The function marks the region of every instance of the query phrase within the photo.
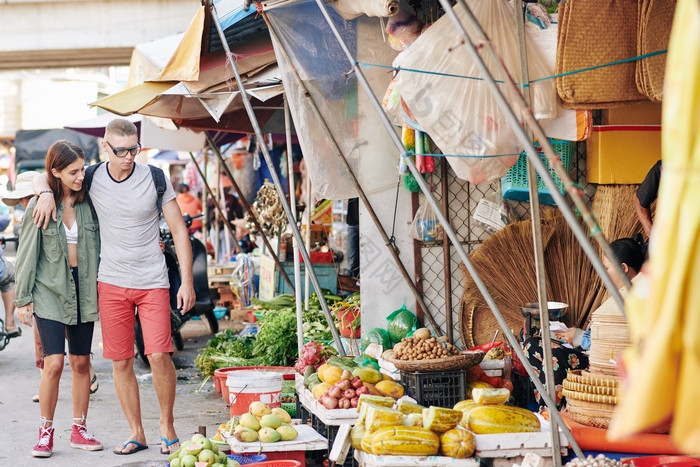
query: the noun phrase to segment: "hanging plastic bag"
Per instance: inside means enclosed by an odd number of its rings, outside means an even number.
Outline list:
[[[447,14],[422,33],[411,46],[397,56],[394,67],[428,71],[432,73],[419,73],[403,70],[398,72],[395,79],[402,98],[416,122],[426,132],[446,156],[459,156],[446,158],[459,178],[476,184],[493,181],[503,176],[510,167],[515,164],[522,150],[478,69],[470,57]],[[468,5],[489,37],[491,44],[515,82],[520,82],[520,46],[512,7],[504,0],[468,0]],[[539,119],[550,119],[556,116],[556,94],[553,80],[531,82],[530,94],[535,117]],[[553,74],[526,36],[529,78],[533,81]],[[488,53],[481,53],[482,57],[496,80],[503,82],[504,78]],[[508,101],[514,102],[511,88],[503,83],[498,85]],[[465,10],[458,4],[454,9],[463,24],[467,24]],[[473,43],[477,42],[474,31],[467,29]]]
[[[426,202],[420,206],[412,223],[411,229],[409,233],[410,237],[420,241],[427,242],[441,240],[443,235],[443,229],[437,217],[428,203]]]
[[[404,338],[412,335],[414,331],[418,328],[418,320],[414,313],[406,308],[404,304],[401,308],[391,313],[387,318],[388,323],[387,328],[388,333],[393,343],[398,343]]]

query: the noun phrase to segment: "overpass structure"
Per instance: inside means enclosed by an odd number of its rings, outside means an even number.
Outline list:
[[[41,68],[95,67],[128,65],[135,45],[183,31],[201,4],[200,0],[0,0],[0,71]]]

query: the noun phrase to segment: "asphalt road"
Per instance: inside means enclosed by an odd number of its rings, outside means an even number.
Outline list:
[[[93,363],[100,385],[99,389],[91,398],[88,417],[88,430],[105,446],[104,450],[91,452],[70,448],[69,443],[72,419],[72,407],[70,386],[71,374],[67,361],[61,381],[59,396],[54,422],[56,430],[53,455],[47,459],[32,458],[30,451],[37,442],[40,418],[39,404],[32,401],[32,396],[38,393],[40,375],[34,364],[33,331],[25,326],[22,336],[11,340],[8,346],[0,352],[0,466],[32,466],[37,465],[72,466],[166,466],[167,457],[160,454],[159,412],[149,367],[137,361],[134,368],[139,381],[142,413],[149,449],[127,456],[117,456],[112,451],[116,445],[126,441],[129,435],[129,429],[120,406],[113,384],[111,362],[102,357],[100,328],[97,324],[93,341]],[[187,322],[183,331],[185,349],[174,354],[173,358],[178,376],[175,409],[175,427],[181,440],[186,440],[202,426],[206,427],[208,436],[215,434],[217,426],[229,419],[229,409],[215,390],[211,380],[204,383],[193,362],[198,350],[204,346],[211,335],[201,320]],[[243,327],[241,322],[220,320],[221,327]]]

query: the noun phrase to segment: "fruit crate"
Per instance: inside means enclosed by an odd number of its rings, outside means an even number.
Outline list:
[[[458,402],[467,399],[466,370],[456,370],[454,371],[426,372],[412,372],[400,371],[400,382],[404,386],[406,394],[415,399],[418,403],[427,407],[432,406],[451,408]]]
[[[297,406],[296,408],[298,416],[303,424],[310,424],[312,428],[327,439],[329,443],[329,447],[327,451],[310,451],[306,453],[306,464],[310,466],[313,465],[325,465],[324,461],[328,459],[333,443],[339,429],[339,425],[326,425],[316,416],[305,408],[297,398]],[[354,448],[351,447],[344,463],[342,467],[356,467],[359,465],[354,458]]]

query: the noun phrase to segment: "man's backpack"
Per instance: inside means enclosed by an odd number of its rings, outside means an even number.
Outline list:
[[[157,206],[159,217],[162,213],[162,202],[163,196],[166,190],[166,179],[163,170],[149,164],[148,164],[157,193]],[[104,161],[102,161],[85,168],[85,176],[83,181],[83,185],[88,196],[87,197],[88,202],[94,214],[95,213],[93,205],[89,195],[89,191],[95,172],[100,165],[104,163]]]

